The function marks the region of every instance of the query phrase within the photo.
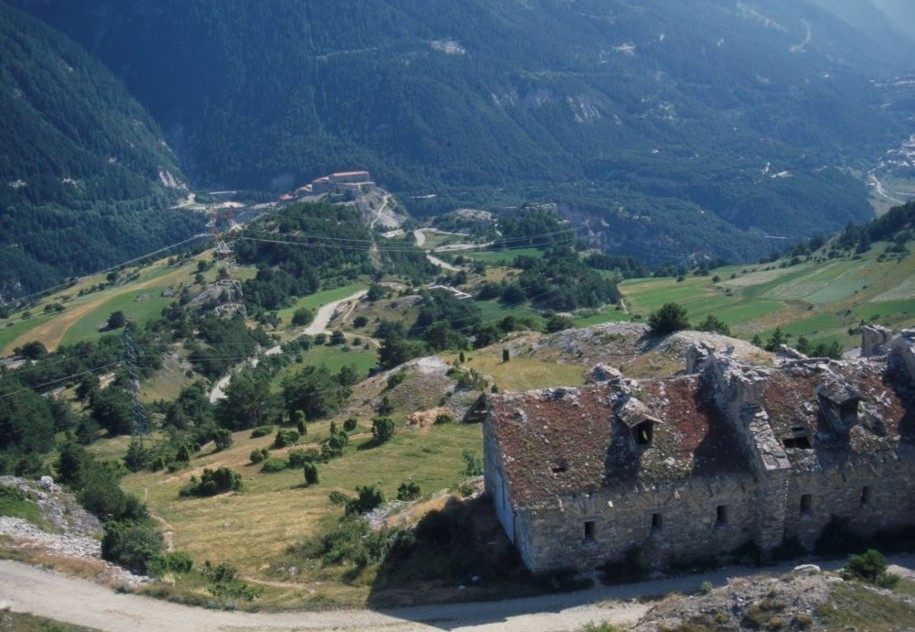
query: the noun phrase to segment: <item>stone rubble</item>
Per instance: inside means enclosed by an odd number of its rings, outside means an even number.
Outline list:
[[[148,577],[135,575],[120,567],[101,560],[100,542],[103,531],[101,522],[83,509],[72,495],[64,491],[48,476],[41,477],[37,482],[11,476],[0,476],[0,486],[16,487],[30,500],[36,504],[50,530],[44,530],[27,520],[10,516],[0,516],[0,537],[9,538],[15,547],[49,553],[67,558],[93,561],[101,564],[104,570],[99,574],[100,578],[122,586],[133,587],[151,581]]]

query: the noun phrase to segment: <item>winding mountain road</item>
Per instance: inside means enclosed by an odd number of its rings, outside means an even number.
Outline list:
[[[292,339],[305,335],[315,336],[322,333],[330,333],[327,328],[336,311],[341,304],[357,301],[367,294],[367,290],[362,290],[342,299],[328,303],[320,307],[311,323],[301,332]],[[209,396],[210,403],[214,404],[225,397],[225,390],[236,371],[246,364],[257,367],[257,356],[237,367],[217,381]],[[265,352],[267,356],[279,355],[282,351],[280,346],[276,345]]]

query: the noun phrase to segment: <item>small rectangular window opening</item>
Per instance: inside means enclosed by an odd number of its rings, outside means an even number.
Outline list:
[[[584,539],[587,541],[593,541],[595,534],[595,521],[586,521],[584,524]]]
[[[800,511],[801,515],[806,515],[810,514],[812,506],[812,494],[803,494],[800,499]]]
[[[870,486],[864,486],[861,492],[860,503],[862,506],[871,504],[871,499],[872,491]]]
[[[662,530],[663,526],[663,517],[661,513],[653,513],[652,518],[651,527],[653,532],[658,532]]]
[[[649,421],[642,423],[635,427],[634,431],[636,444],[640,446],[651,446],[653,439],[653,423]]]
[[[555,474],[567,472],[568,468],[568,462],[564,459],[560,458],[555,460],[551,464],[551,472]]]
[[[809,450],[813,448],[808,437],[806,436],[796,436],[794,437],[788,437],[783,439],[782,441],[785,448],[793,448]]]
[[[717,505],[716,526],[723,526],[728,524],[728,505]]]

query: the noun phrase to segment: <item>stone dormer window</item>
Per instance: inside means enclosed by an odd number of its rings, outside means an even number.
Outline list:
[[[861,398],[857,391],[848,383],[835,379],[830,379],[820,385],[817,389],[818,402],[823,416],[833,431],[846,435],[850,429],[858,422],[858,409]]]
[[[655,424],[659,423],[658,419],[650,415],[648,407],[638,399],[631,397],[617,409],[617,418],[628,430],[635,445],[641,448],[646,448],[652,445],[654,437]]]

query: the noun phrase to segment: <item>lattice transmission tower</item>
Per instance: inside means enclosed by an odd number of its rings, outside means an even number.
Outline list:
[[[139,352],[128,327],[125,327],[122,336],[123,345],[122,354],[122,363],[128,375],[132,407],[133,435],[142,436],[149,434],[149,426],[145,408],[140,400],[140,379],[137,364]]]
[[[218,304],[215,309],[216,314],[232,317],[238,312],[247,319],[247,313],[241,281],[237,277],[237,265],[234,253],[234,247],[236,231],[235,216],[231,210],[222,210],[211,207],[209,225],[215,245],[214,258],[218,269],[216,283]],[[224,235],[220,228],[220,221],[228,224],[228,230]]]

